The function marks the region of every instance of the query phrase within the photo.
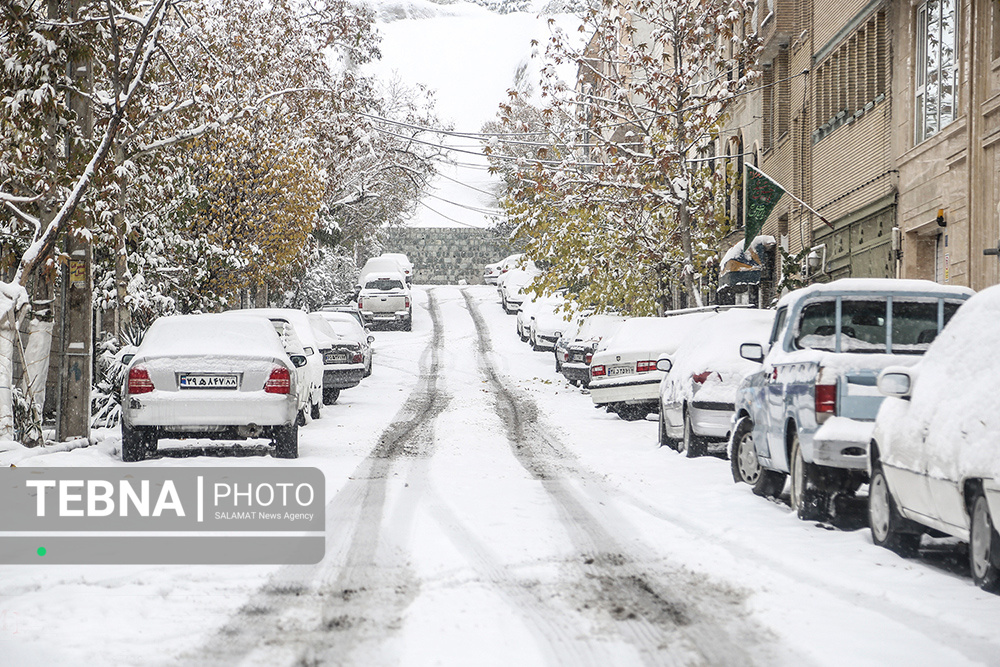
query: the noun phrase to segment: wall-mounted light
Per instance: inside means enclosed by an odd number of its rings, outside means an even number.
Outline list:
[[[943,227],[947,227],[947,222],[944,215],[944,208],[938,210],[936,220],[938,226]]]
[[[826,243],[813,246],[805,259],[810,275],[817,270],[824,274],[828,271],[826,266],[827,248]]]

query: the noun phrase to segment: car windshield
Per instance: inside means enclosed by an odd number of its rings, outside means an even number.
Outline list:
[[[382,291],[389,291],[403,288],[402,282],[394,279],[376,279],[367,282],[364,289]]]
[[[938,334],[938,299],[896,298],[892,300],[890,337],[888,300],[884,298],[855,299],[841,298],[840,335],[839,351],[857,353],[885,353],[922,354]],[[796,348],[837,351],[836,299],[807,304],[803,309],[795,342]],[[943,322],[947,322],[959,307],[958,303],[944,302]]]

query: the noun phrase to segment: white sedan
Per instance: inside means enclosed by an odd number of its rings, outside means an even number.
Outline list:
[[[150,327],[128,367],[122,402],[122,459],[128,462],[139,461],[156,452],[159,437],[199,437],[223,439],[269,438],[273,440],[276,457],[297,458],[299,398],[297,373],[307,363],[304,356],[287,354],[274,327],[266,319],[232,314],[162,316]]]
[[[1000,286],[991,287],[968,299],[937,337],[916,366],[884,368],[878,379],[878,389],[886,395],[877,417],[869,454],[869,520],[874,543],[906,555],[915,554],[922,533],[935,531],[968,541],[971,570],[975,583],[983,589],[1000,592],[1000,540],[993,517],[1000,517],[1000,457],[997,443],[1000,427]]]
[[[739,308],[722,311],[697,325],[676,352],[658,360],[658,369],[668,372],[660,383],[659,444],[674,448],[690,457],[703,455],[709,443],[721,443],[727,441],[730,432],[737,388],[745,377],[760,368],[758,364],[740,357],[740,345],[748,341],[765,345],[773,325],[775,311]]]
[[[640,317],[627,319],[613,336],[604,340],[593,357],[590,368],[590,394],[595,405],[604,407],[629,421],[641,419],[658,409],[659,384],[664,375],[655,365],[661,355],[674,352],[684,340],[693,326],[710,316],[710,312],[693,312],[661,317]]]

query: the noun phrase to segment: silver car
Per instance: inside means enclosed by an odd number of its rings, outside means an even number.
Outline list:
[[[278,458],[296,458],[298,453],[298,397],[297,372],[307,362],[304,356],[287,354],[273,326],[264,318],[232,314],[161,316],[149,329],[128,367],[122,401],[122,459],[128,462],[139,461],[156,452],[159,437],[202,437],[223,439],[271,438]]]

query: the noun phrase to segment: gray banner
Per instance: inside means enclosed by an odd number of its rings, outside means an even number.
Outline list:
[[[31,537],[0,537],[0,564],[204,564],[217,565],[262,564],[315,564],[322,560],[325,550],[325,538],[321,536],[277,536],[273,537],[227,536],[138,536],[120,535],[98,536],[59,536],[42,535]]]
[[[0,470],[0,537],[3,532],[106,531],[187,531],[226,532],[233,531],[261,532],[282,531],[309,532],[325,530],[325,479],[320,469],[303,467],[154,468],[150,467],[111,467],[107,468],[9,468]]]

